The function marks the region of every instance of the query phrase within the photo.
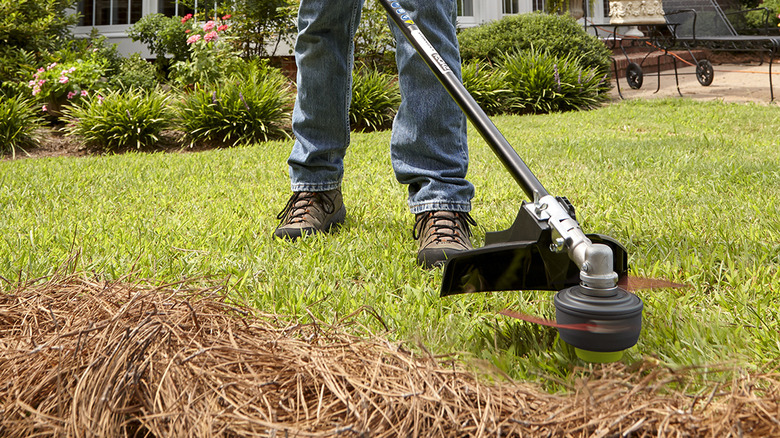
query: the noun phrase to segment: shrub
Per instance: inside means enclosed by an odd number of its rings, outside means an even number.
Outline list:
[[[141,149],[152,145],[158,141],[160,132],[170,126],[172,115],[167,109],[169,96],[160,92],[145,93],[135,90],[124,93],[112,90],[104,97],[100,95],[93,95],[65,109],[66,127],[67,134],[81,137],[88,145],[108,151],[131,148]]]
[[[235,31],[236,38],[234,42],[239,51],[245,56],[260,56],[276,54],[280,42],[285,41],[290,44],[294,40],[296,25],[296,19],[298,8],[297,0],[233,0],[229,2],[222,3],[229,6],[232,15],[231,24]],[[273,47],[270,53],[267,49]]]
[[[729,18],[733,20],[734,18],[739,17],[744,18],[746,25],[759,30],[763,30],[765,26],[769,26],[770,29],[774,28],[776,29],[780,20],[780,0],[765,0],[759,5],[763,8],[767,8],[768,12],[768,17],[766,16],[766,12],[762,10],[753,11],[742,14],[729,15]],[[739,32],[741,30],[737,24],[735,24]]]
[[[512,106],[512,92],[509,88],[506,82],[506,75],[504,71],[500,69],[491,69],[484,61],[476,60],[464,61],[462,67],[463,83],[465,87],[480,106],[488,115],[493,115],[502,113]]]
[[[192,142],[218,142],[230,145],[248,144],[286,136],[292,102],[292,93],[286,79],[277,69],[263,68],[248,73],[236,75],[219,86],[206,87],[198,85],[193,92],[185,95],[178,111],[179,123]]]
[[[552,55],[548,50],[534,48],[524,51],[516,51],[507,54],[501,58],[499,68],[505,70],[507,83],[512,91],[512,111],[522,113],[542,113],[593,108],[607,100],[609,87],[606,74],[601,74],[599,69],[592,67],[582,67],[580,58],[572,54],[561,56]]]
[[[397,81],[395,76],[366,67],[362,67],[353,72],[352,91],[352,97],[349,114],[352,130],[366,132],[390,128],[394,117],[400,104],[401,99]]]
[[[371,66],[384,72],[397,73],[395,62],[395,40],[391,31],[388,27],[388,19],[384,8],[375,0],[366,0],[361,15],[361,20],[355,35],[355,53],[360,62]]]
[[[71,62],[61,63],[54,62],[45,67],[40,67],[33,75],[27,84],[36,100],[44,104],[43,110],[52,118],[60,117],[63,107],[89,95],[90,90],[94,90],[104,71],[104,67],[101,61],[89,58],[84,60],[80,59]]]
[[[189,59],[189,49],[187,43],[187,36],[185,32],[188,28],[184,20],[179,17],[167,17],[160,13],[146,15],[128,29],[127,34],[134,41],[139,41],[145,44],[151,53],[155,56],[159,73],[164,77],[171,62],[184,61]]]
[[[33,0],[17,1],[3,0],[0,4],[0,48],[0,82],[17,79],[16,73],[20,67],[15,62],[25,57],[20,52],[32,53],[36,58],[34,65],[41,61],[45,56],[63,45],[71,37],[70,28],[77,23],[78,15],[67,12],[75,7],[77,0]]]
[[[144,59],[137,52],[129,57],[121,60],[119,66],[117,74],[111,77],[108,82],[109,88],[127,92],[133,89],[142,90],[146,92],[150,92],[156,88],[158,82],[155,76],[155,69],[154,65]]]
[[[205,86],[223,81],[240,66],[241,60],[231,44],[232,38],[230,26],[226,21],[231,17],[227,15],[220,20],[211,20],[201,24],[197,23],[189,15],[181,20],[186,23],[187,27],[185,35],[190,35],[186,40],[190,51],[189,60],[179,61],[172,66],[171,77],[178,84],[182,86],[191,86],[198,84]]]
[[[35,131],[42,126],[43,121],[39,116],[37,105],[31,100],[18,95],[14,96],[4,96],[0,95],[0,154],[5,154],[10,152],[15,159],[17,149],[24,151],[24,148],[38,145],[38,139],[35,134]]]
[[[463,30],[458,34],[462,59],[498,59],[501,53],[516,50],[530,49],[532,46],[546,49],[554,56],[564,56],[572,52],[581,57],[582,66],[599,68],[602,72],[608,72],[611,52],[596,38],[587,34],[583,28],[570,15],[552,15],[540,13],[532,13],[508,16],[502,19],[476,27]]]

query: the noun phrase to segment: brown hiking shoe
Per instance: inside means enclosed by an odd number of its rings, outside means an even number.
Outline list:
[[[281,221],[274,232],[274,236],[285,239],[294,240],[302,236],[322,232],[328,232],[344,223],[346,212],[340,189],[321,192],[294,192],[282,211],[276,217]]]
[[[430,268],[441,265],[449,258],[459,252],[472,249],[470,238],[471,234],[470,225],[477,225],[468,213],[448,211],[428,211],[416,215],[416,221],[413,232],[413,237],[418,240],[419,246],[417,258],[418,263],[426,268]]]

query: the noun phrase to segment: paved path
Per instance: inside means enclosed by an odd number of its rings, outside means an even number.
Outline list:
[[[695,76],[695,67],[678,68],[679,74],[680,90],[684,98],[699,100],[720,100],[728,102],[754,102],[770,104],[770,97],[768,64],[758,65],[757,63],[753,65],[725,64],[715,65],[712,85],[705,87],[700,85]],[[675,86],[674,70],[662,71],[660,90],[656,93],[656,88],[658,83],[656,73],[645,73],[642,88],[635,90],[631,89],[622,77],[620,81],[620,88],[625,99],[647,98],[680,97]],[[775,102],[780,101],[780,64],[774,63],[773,68],[773,77]],[[620,99],[616,87],[610,92],[615,99]]]

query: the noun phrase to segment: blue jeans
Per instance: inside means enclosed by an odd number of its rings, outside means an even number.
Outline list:
[[[350,141],[349,111],[354,49],[353,40],[360,18],[363,0],[301,0],[298,18],[299,31],[295,49],[298,93],[292,119],[292,126],[296,140],[288,160],[292,191],[323,191],[339,188],[343,177],[343,160]],[[395,25],[390,23],[397,42],[396,58],[402,102],[394,121],[390,148],[395,176],[400,183],[408,185],[409,195],[408,200],[412,213],[435,210],[470,212],[474,188],[466,179],[468,160],[465,116]],[[434,46],[456,73],[460,76],[460,57],[455,30],[456,0],[406,0],[401,3]]]

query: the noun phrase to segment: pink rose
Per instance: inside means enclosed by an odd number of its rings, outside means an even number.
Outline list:
[[[218,39],[218,35],[217,32],[213,31],[208,33],[204,36],[204,40],[208,42],[210,42],[214,41]]]
[[[204,24],[203,29],[205,32],[209,32],[215,27],[216,23],[213,21],[208,21],[208,22]]]
[[[189,44],[192,44],[200,40],[201,36],[198,34],[196,34],[191,36],[187,39],[187,43]]]

